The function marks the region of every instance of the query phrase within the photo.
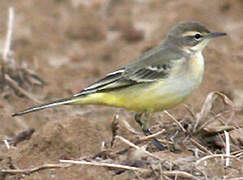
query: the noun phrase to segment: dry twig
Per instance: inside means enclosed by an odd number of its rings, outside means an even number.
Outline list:
[[[111,124],[112,134],[112,139],[110,144],[111,146],[112,147],[114,143],[116,135],[118,134],[119,124],[118,119],[119,121],[119,115],[117,114],[115,114],[113,118],[113,120]]]
[[[211,111],[213,104],[213,103],[217,97],[221,97],[226,105],[228,105],[232,108],[233,112],[234,110],[238,110],[234,105],[232,101],[225,95],[222,93],[215,91],[214,92],[210,92],[207,97],[200,112],[196,114],[196,123],[194,127],[193,132],[196,132],[202,129],[202,127],[204,127],[209,124],[212,120],[209,120],[205,122],[202,126],[198,128],[198,126],[208,115]],[[215,119],[214,117],[213,121]]]
[[[185,108],[190,114],[193,119],[196,119],[196,114],[195,113],[188,105],[184,104],[183,104]]]
[[[186,133],[187,132],[185,128],[183,127],[179,121],[176,121],[178,120],[167,111],[164,111],[164,113],[166,113],[177,125],[181,128],[184,133]]]
[[[190,140],[192,144],[198,147],[198,148],[206,153],[207,153],[211,155],[213,155],[213,153],[207,149],[207,148],[198,143],[197,141],[192,138]]]
[[[122,118],[123,119],[121,119],[123,123],[127,129],[128,130],[132,133],[137,135],[141,135],[142,133],[135,130],[126,120]]]
[[[8,74],[5,74],[5,77],[6,81],[10,83],[14,89],[18,90],[18,91],[27,97],[35,102],[40,104],[41,103],[43,102],[39,100],[33,96],[33,95],[29,93],[19,86],[18,85]]]
[[[196,164],[197,165],[201,164],[203,161],[210,159],[217,158],[221,158],[225,157],[226,158],[230,158],[234,159],[238,161],[241,161],[234,156],[230,155],[231,156],[224,154],[214,154],[212,155],[205,156],[197,161]]]
[[[2,56],[3,60],[2,65],[2,74],[3,82],[5,82],[5,62],[6,64],[9,60],[8,56],[10,53],[11,42],[13,29],[14,14],[14,10],[11,6],[9,9],[9,12],[8,27],[6,39],[4,47],[3,55]]]
[[[13,7],[10,7],[9,9],[9,13],[8,28],[6,39],[4,49],[3,55],[3,59],[6,63],[8,60],[8,56],[10,51],[12,36],[13,29],[14,15],[14,11]]]
[[[113,164],[109,163],[98,162],[94,161],[95,162],[89,162],[82,160],[82,161],[66,160],[60,160],[61,163],[66,163],[74,165],[73,164],[87,165],[100,166],[104,167],[117,168],[128,170],[137,171],[145,172],[147,171],[151,171],[148,169],[140,168],[129,166],[117,164]]]
[[[31,77],[26,79],[31,80],[34,82],[38,82],[40,86],[40,84],[44,84],[44,83],[41,79],[36,76],[34,77],[33,73],[29,73],[31,71],[29,71],[25,69],[18,68],[15,66],[15,62],[13,58],[14,57],[9,56],[11,55],[11,46],[13,30],[14,22],[14,11],[13,7],[10,7],[9,10],[9,15],[7,31],[6,39],[3,52],[2,57],[3,60],[1,65],[2,65],[1,69],[2,75],[2,83],[3,83],[7,82],[9,85],[11,87],[30,99],[37,103],[42,103],[32,95],[18,85],[17,81],[13,78],[11,78],[16,76],[17,75],[12,75],[12,73],[17,73],[18,78],[21,79],[21,74],[22,73],[18,74],[19,70],[24,70],[23,75],[25,72],[29,72],[27,73]],[[9,69],[14,69],[11,71],[9,71]],[[13,67],[10,66],[12,65]]]
[[[162,129],[162,130],[158,132],[151,135],[140,138],[139,141],[147,141],[152,139],[164,133],[165,131],[165,129]]]
[[[243,155],[243,149],[241,150],[235,151],[230,154],[233,155],[237,157]]]
[[[32,168],[26,169],[0,169],[0,173],[15,175],[20,174],[29,174],[42,170],[46,169],[61,168],[66,168],[72,166],[72,164],[65,164],[61,163],[63,164],[46,164]]]
[[[196,132],[196,130],[198,127],[199,123],[203,120],[204,120],[205,117],[207,117],[212,107],[213,102],[216,98],[215,94],[216,93],[212,92],[208,94],[206,98],[206,100],[205,100],[200,112],[196,114],[196,123],[194,127],[193,132]]]
[[[10,144],[9,144],[7,139],[5,139],[4,142],[5,146],[6,144],[7,149],[10,149]]]
[[[229,133],[226,131],[224,131],[225,137],[225,142],[226,146],[225,147],[225,151],[226,155],[230,156],[230,146]],[[226,162],[225,166],[228,167],[230,162],[230,159],[228,158],[226,158]]]
[[[174,170],[176,171],[162,171],[162,174],[168,176],[172,176],[185,178],[194,180],[198,180],[200,179],[196,177],[191,174],[188,173],[184,171],[178,171]]]
[[[122,141],[132,147],[136,149],[140,150],[149,156],[155,159],[162,161],[164,161],[164,160],[157,156],[143,149],[138,146],[137,146],[131,142],[124,138],[120,136],[116,136],[116,138],[120,139]]]

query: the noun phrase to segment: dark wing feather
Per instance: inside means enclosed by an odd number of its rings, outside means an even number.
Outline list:
[[[108,74],[102,79],[92,84],[88,87],[84,89],[78,93],[72,96],[78,96],[88,94],[99,91],[99,90],[103,89],[107,86],[111,84],[112,84],[117,81],[121,78],[124,71],[124,69],[120,69],[112,73]]]
[[[117,71],[113,73],[108,74],[106,77],[98,81],[91,85],[87,88],[83,89],[82,91],[77,94],[73,95],[76,96],[84,95],[96,92],[100,92],[112,90],[119,88],[122,88],[140,83],[151,82],[164,78],[168,75],[168,70],[156,69],[147,67],[145,68],[138,69],[135,72],[126,74],[126,71],[122,72]]]
[[[160,67],[156,66],[150,66],[143,68],[139,69],[133,73],[128,74],[127,77],[128,78],[131,80],[135,81],[139,83],[146,82],[152,82],[158,80],[163,79],[167,77],[169,73],[169,69],[171,68],[167,68],[165,69],[166,66],[165,65]]]

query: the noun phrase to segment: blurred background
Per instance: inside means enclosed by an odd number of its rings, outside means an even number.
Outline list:
[[[203,82],[199,89],[185,102],[196,111],[200,110],[203,103],[208,93],[212,91],[219,91],[225,93],[240,107],[243,103],[243,4],[243,0],[195,0],[191,1],[185,0],[178,1],[162,0],[46,0],[39,1],[14,0],[6,1],[0,0],[0,50],[3,50],[6,37],[9,6],[13,7],[15,14],[11,52],[16,65],[29,70],[46,83],[44,84],[25,85],[17,80],[18,85],[41,101],[45,102],[68,96],[79,91],[108,73],[134,60],[146,51],[160,44],[172,26],[181,21],[199,21],[212,31],[226,32],[229,36],[217,39],[210,43],[204,52],[206,63],[206,70]],[[31,114],[22,117],[12,118],[10,114],[37,103],[11,88],[2,90],[0,101],[0,135],[4,138],[13,136],[19,132],[33,127],[36,131],[30,141],[21,143],[16,150],[11,150],[0,154],[2,157],[11,156],[21,168],[37,165],[48,162],[52,162],[61,158],[73,158],[99,152],[102,141],[109,141],[111,134],[110,123],[115,113],[119,113],[122,118],[126,118],[132,123],[133,113],[114,108],[90,106],[80,107],[63,107]],[[111,174],[103,169],[95,168],[91,169],[83,168],[70,169],[71,174],[66,174],[65,170],[58,170],[54,173],[56,179],[64,179],[69,178],[78,179],[80,174],[87,179],[98,179],[111,178]],[[184,105],[180,105],[169,111],[178,118],[183,118],[185,111]],[[42,174],[35,174],[29,177],[36,179],[48,179],[52,177],[50,173],[43,172]],[[243,124],[243,115],[241,111],[237,115],[237,122]],[[102,173],[102,177],[96,176]]]

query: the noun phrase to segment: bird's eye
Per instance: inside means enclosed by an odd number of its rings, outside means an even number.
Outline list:
[[[201,39],[202,35],[198,33],[194,35],[194,38],[197,40]]]

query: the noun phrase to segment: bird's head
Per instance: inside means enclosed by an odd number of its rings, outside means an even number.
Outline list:
[[[171,45],[179,48],[189,53],[197,52],[201,52],[212,38],[218,37],[226,35],[226,33],[220,32],[211,32],[203,25],[197,22],[181,22],[172,28],[167,37],[166,42],[165,40],[165,45]]]

